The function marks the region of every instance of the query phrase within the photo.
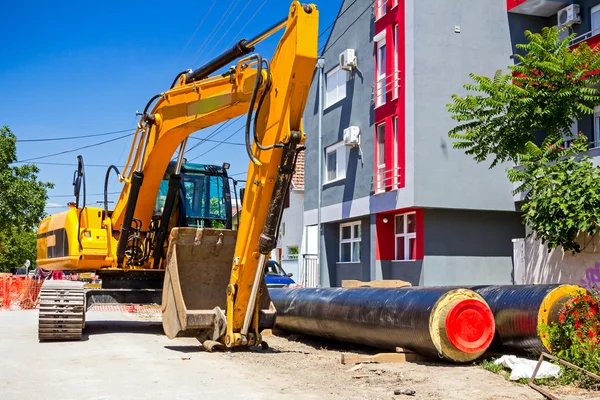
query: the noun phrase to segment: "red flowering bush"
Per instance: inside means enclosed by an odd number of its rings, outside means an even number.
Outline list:
[[[600,331],[600,297],[594,295],[582,294],[567,301],[560,313],[558,321],[550,326],[542,327],[541,330],[547,333],[553,354],[560,358],[595,374],[600,374],[600,339],[598,335]],[[584,374],[569,368],[563,368],[562,372],[565,383],[574,383],[584,387],[598,387],[600,382],[588,377]]]

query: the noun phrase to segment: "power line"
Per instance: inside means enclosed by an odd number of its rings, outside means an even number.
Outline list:
[[[65,166],[76,167],[76,163],[70,163],[48,162],[36,162],[33,164],[40,165],[48,165],[61,166]],[[111,166],[107,164],[106,164],[85,164],[85,167],[98,167],[107,168]],[[18,161],[11,163],[12,164],[19,164],[26,163],[23,161]],[[116,166],[119,168],[124,168],[124,166]]]
[[[52,138],[26,139],[18,139],[15,141],[19,143],[30,142],[39,142],[54,141],[69,140],[85,138],[95,137],[115,134],[127,132],[135,131],[135,129],[126,129],[124,130],[106,132],[94,134],[90,134],[77,136],[66,137]]]
[[[240,116],[236,118],[228,121],[227,121],[217,128],[212,132],[205,138],[200,138],[200,142],[196,144],[190,148],[185,151],[185,155],[186,154],[203,144],[207,139],[211,139],[219,133],[226,128],[231,126],[232,125],[237,121],[243,117],[244,116]]]
[[[326,44],[321,47],[318,52],[322,54],[333,46],[341,37],[345,35],[348,31],[364,14],[367,11],[372,7],[376,0],[373,0],[365,10],[351,23],[350,24],[333,42],[329,44],[329,45],[326,50],[325,48]],[[334,23],[340,18],[343,13],[332,22]],[[349,7],[352,6],[353,2]]]
[[[195,157],[188,161],[192,161],[202,156],[203,156],[221,145],[222,144],[216,144],[215,146],[203,153]],[[246,127],[246,125],[244,125],[230,135],[225,139],[225,141],[229,139],[238,132]]]
[[[231,142],[223,141],[208,139],[199,138],[190,136],[190,139],[192,139],[204,142],[208,142],[224,144],[230,145],[241,146],[245,146],[245,143],[237,142]]]
[[[351,4],[334,19],[335,20],[331,22],[331,24],[326,27],[319,35],[318,39],[320,39],[335,23],[335,22],[345,14],[358,0],[354,0]],[[372,2],[371,5],[373,4]]]
[[[230,24],[229,25],[228,29],[222,34],[221,33],[221,38],[214,44],[202,59],[200,62],[201,65],[206,59],[224,38],[225,36],[235,24],[249,5],[251,4],[253,0],[249,0],[244,7],[237,16],[234,21]]]
[[[217,31],[220,30],[221,23],[225,17],[226,19],[230,13],[230,8],[232,12],[233,11],[232,6],[236,5],[240,1],[238,0],[234,3],[230,3],[228,8],[227,9],[222,15],[218,22],[217,23],[213,28],[209,34],[205,38],[201,45],[197,50],[192,57],[192,63],[197,59],[197,55],[203,50],[206,44],[207,44],[211,39],[212,41],[213,33],[219,32]]]
[[[73,152],[89,148],[98,146],[119,140],[133,135],[133,133],[129,133],[131,134],[124,135],[116,138],[93,144],[88,145],[74,149],[62,151],[62,152],[55,153],[23,160],[19,160],[22,163],[42,159]]]
[[[208,10],[204,15],[204,16],[194,32],[191,36],[186,44],[182,50],[176,58],[172,65],[173,66],[176,64],[179,59],[183,54],[195,36],[198,31],[201,27],[207,16],[209,15],[217,0],[213,0],[213,2]]]
[[[240,36],[243,31],[255,17],[258,13],[268,1],[269,0],[264,0],[263,2],[255,12],[246,23],[234,37],[234,39],[230,41],[226,47],[229,48],[236,40],[236,38],[240,37]]]

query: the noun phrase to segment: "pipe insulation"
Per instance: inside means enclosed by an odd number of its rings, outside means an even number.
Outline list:
[[[543,351],[551,351],[547,335],[539,331],[540,326],[549,325],[557,321],[560,313],[568,300],[586,290],[576,285],[553,285],[516,285],[494,286],[476,286],[471,288],[483,297],[491,309],[495,319],[496,331],[495,337],[490,350],[506,352],[522,352],[539,353]]]
[[[276,327],[287,331],[393,350],[400,346],[422,354],[458,362],[472,361],[484,353],[492,341],[495,329],[493,314],[483,298],[472,290],[440,287],[408,287],[404,288],[332,288],[312,289],[306,288],[284,289],[268,289],[277,312]]]

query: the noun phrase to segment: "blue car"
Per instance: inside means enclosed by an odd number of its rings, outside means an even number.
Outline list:
[[[266,283],[268,288],[279,288],[288,287],[295,284],[294,280],[291,279],[292,273],[286,273],[280,265],[276,261],[272,260],[268,260],[265,269],[265,275]]]

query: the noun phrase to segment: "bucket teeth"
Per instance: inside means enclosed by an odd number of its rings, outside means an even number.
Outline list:
[[[45,281],[40,292],[40,302],[38,326],[38,338],[41,341],[56,340],[80,340],[85,322],[85,294],[82,282],[60,281]]]

